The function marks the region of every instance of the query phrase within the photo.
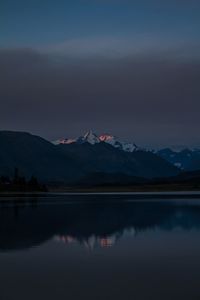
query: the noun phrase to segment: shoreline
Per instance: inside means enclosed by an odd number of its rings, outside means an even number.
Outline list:
[[[186,190],[188,191],[56,191],[52,192],[52,191],[42,193],[38,192],[31,193],[27,192],[8,192],[0,193],[0,199],[6,197],[18,198],[23,197],[33,197],[44,198],[53,197],[53,198],[65,196],[119,196],[125,196],[148,197],[154,197],[159,196],[172,198],[170,197],[199,197],[200,199],[200,191],[190,191]]]

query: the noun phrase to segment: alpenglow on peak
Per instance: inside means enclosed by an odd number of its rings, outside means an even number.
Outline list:
[[[120,140],[116,137],[112,135],[108,134],[103,134],[99,135],[95,134],[92,130],[90,130],[83,135],[77,138],[73,139],[70,138],[60,139],[53,142],[55,145],[64,144],[68,145],[71,144],[75,143],[80,144],[86,143],[86,142],[92,145],[98,144],[99,143],[104,142],[113,146],[114,147],[127,152],[132,152],[138,150],[139,150],[139,148],[135,143],[125,142]]]

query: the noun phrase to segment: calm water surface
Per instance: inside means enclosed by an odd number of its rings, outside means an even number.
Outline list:
[[[0,200],[0,299],[4,300],[77,299],[112,299],[139,300],[200,299],[200,199],[168,199],[160,195],[160,199],[146,199],[120,195],[121,196],[72,196],[37,197],[9,198]]]

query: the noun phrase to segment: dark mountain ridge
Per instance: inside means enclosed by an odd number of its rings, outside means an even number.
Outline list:
[[[86,143],[82,144],[54,145],[40,137],[23,132],[0,131],[0,176],[4,175],[12,176],[15,168],[18,168],[21,174],[26,177],[34,176],[45,182],[58,181],[68,183],[77,182],[86,177],[91,173],[99,172],[111,174],[118,173],[122,173],[130,176],[150,178],[175,176],[179,173],[178,169],[162,158],[150,152],[141,150],[130,152],[126,152],[118,149],[104,142],[93,145]]]
[[[80,144],[58,145],[57,147],[64,153],[71,153],[80,163],[85,172],[88,173],[100,172],[107,173],[123,173],[128,175],[147,178],[160,177],[166,177],[179,174],[179,170],[167,161],[152,153],[147,151],[140,150],[132,152],[126,152],[122,150],[114,148],[113,146],[103,142],[96,144],[92,145],[88,143]]]

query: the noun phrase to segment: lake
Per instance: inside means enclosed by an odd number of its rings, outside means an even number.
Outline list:
[[[0,206],[0,300],[67,299],[71,300],[78,299],[107,299],[144,300],[200,299],[200,195],[193,196],[185,194],[175,195],[161,194],[156,196],[152,194],[148,196],[127,194],[115,195],[51,195],[1,197]]]

